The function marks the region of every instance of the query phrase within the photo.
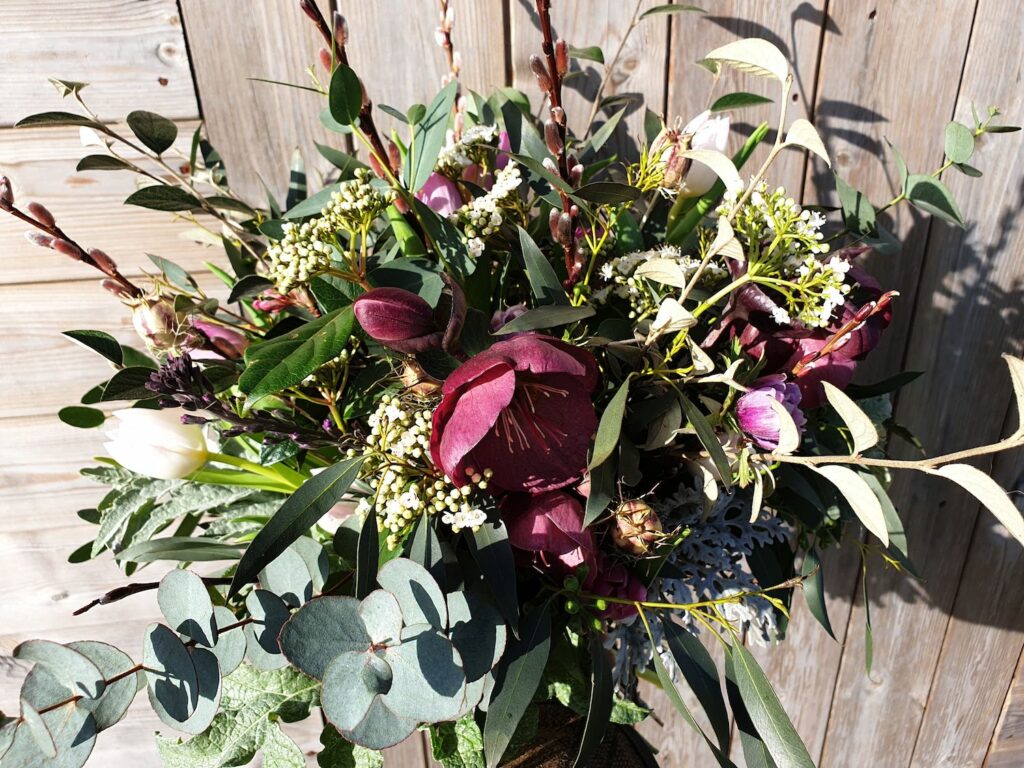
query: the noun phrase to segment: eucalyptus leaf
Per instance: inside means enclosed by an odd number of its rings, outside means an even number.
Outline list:
[[[448,624],[447,607],[443,593],[428,571],[422,566],[406,558],[396,558],[385,564],[377,574],[376,581],[385,590],[394,595],[401,607],[403,617],[406,625],[427,624],[439,630],[445,630]]]
[[[190,653],[174,631],[162,624],[153,624],[146,630],[143,657],[148,694],[151,706],[163,722],[173,728],[180,728],[194,713],[198,704],[199,687],[196,670]]]
[[[594,635],[591,640],[590,648],[591,674],[590,680],[591,686],[588,710],[579,749],[573,764],[573,768],[585,768],[597,754],[608,728],[608,722],[611,715],[613,704],[614,683],[610,661],[606,652],[600,635]]]
[[[42,716],[33,706],[23,699],[20,703],[21,718],[24,728],[31,736],[42,755],[51,760],[58,756],[58,750],[55,740]]]
[[[331,661],[324,673],[321,700],[324,714],[329,722],[341,731],[351,730],[358,727],[378,697],[391,689],[393,676],[391,668],[386,660],[369,651],[348,651],[340,654]]]
[[[906,194],[911,203],[917,207],[943,220],[961,227],[965,226],[964,219],[950,191],[941,181],[928,175],[914,174],[908,178]]]
[[[853,445],[853,454],[860,454],[877,444],[879,440],[879,436],[874,424],[865,412],[847,395],[830,382],[824,381],[823,385],[828,402],[837,412],[849,429]]]
[[[373,643],[360,615],[360,602],[353,598],[333,595],[320,597],[310,601],[296,612],[286,623],[280,633],[280,645],[282,651],[292,665],[313,678],[322,679],[327,667],[334,658],[343,653],[353,651],[365,651]]]
[[[801,571],[803,578],[803,592],[810,612],[832,638],[836,640],[828,615],[825,597],[824,577],[821,560],[815,548],[811,547],[805,554]]]
[[[968,492],[986,507],[1018,542],[1024,543],[1024,517],[1000,485],[987,474],[975,467],[965,464],[949,464],[938,468],[926,470],[929,474],[937,475],[955,483]]]
[[[503,617],[484,590],[477,586],[462,591],[447,594],[447,602],[449,618],[449,636],[462,658],[465,674],[468,682],[475,682],[492,670],[504,653],[507,641],[507,631]]]
[[[161,580],[157,597],[161,611],[172,629],[209,648],[214,646],[217,636],[217,630],[212,601],[202,579],[189,571],[178,569],[171,571]]]
[[[217,639],[212,651],[217,658],[222,675],[226,676],[235,671],[244,659],[246,648],[246,638],[242,627],[225,629],[239,623],[231,611],[224,606],[214,606],[214,615],[217,627]]]
[[[856,234],[866,234],[874,232],[876,228],[876,213],[874,208],[863,193],[852,187],[836,174],[835,178],[837,193],[841,204],[843,217],[847,229]]]
[[[834,464],[830,465],[812,466],[811,468],[830,482],[837,488],[866,528],[881,540],[884,546],[888,546],[889,542],[884,513],[878,500],[870,487],[857,472],[847,467]]]
[[[354,595],[360,599],[365,597],[373,590],[380,564],[380,551],[379,534],[376,515],[374,510],[368,511],[360,529],[357,542]]]
[[[965,125],[955,121],[951,121],[946,125],[944,133],[944,149],[946,157],[955,164],[966,163],[974,153],[975,141],[973,131]]]
[[[313,597],[313,585],[312,576],[303,559],[293,546],[289,546],[261,570],[258,577],[261,587],[276,594],[287,604],[292,607],[299,607]]]
[[[291,616],[290,610],[285,602],[271,592],[256,588],[247,595],[245,605],[250,614],[252,621],[244,627],[246,643],[246,654],[250,662],[259,669],[268,671],[282,668],[288,664],[289,659],[285,657],[278,639]]]
[[[666,617],[661,621],[666,642],[677,668],[697,698],[710,723],[719,746],[723,753],[728,753],[730,728],[729,715],[722,692],[721,683],[715,663],[706,648],[693,633],[677,625],[670,618]]]
[[[451,641],[428,625],[418,624],[405,628],[400,644],[389,646],[383,653],[392,673],[392,685],[382,696],[382,703],[397,716],[419,722],[431,723],[454,719],[460,714],[465,693],[466,681],[461,658]]]
[[[209,727],[217,713],[222,693],[221,674],[217,656],[209,650],[196,646],[190,652],[196,673],[198,698],[195,710],[186,722],[176,727],[180,730],[193,735],[203,732]]]

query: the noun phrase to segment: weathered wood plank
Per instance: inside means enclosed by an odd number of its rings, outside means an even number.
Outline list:
[[[153,270],[146,253],[154,253],[177,261],[190,270],[200,268],[203,260],[223,260],[223,254],[200,246],[180,235],[192,225],[174,218],[172,214],[123,205],[124,200],[137,188],[136,175],[126,171],[94,171],[78,173],[75,169],[79,159],[98,150],[83,148],[76,128],[0,129],[0,173],[8,175],[13,183],[16,200],[20,205],[35,199],[50,209],[63,229],[85,247],[97,247],[107,252],[127,276],[141,275],[140,269]],[[103,275],[66,257],[31,244],[22,235],[29,227],[4,213],[0,218],[0,239],[5,249],[0,265],[0,284],[49,282],[60,280],[84,280]],[[175,147],[186,158],[196,121],[179,122],[179,137]],[[139,161],[138,154],[128,151],[124,157]]]
[[[775,44],[786,56],[795,75],[788,119],[808,118],[815,91],[815,80],[825,18],[823,1],[786,0],[770,3],[749,3],[742,0],[727,0],[706,6],[708,15],[689,13],[673,16],[669,71],[667,119],[672,120],[678,117],[684,124],[707,108],[720,96],[737,91],[757,93],[773,99],[773,103],[744,109],[731,114],[736,130],[730,151],[734,151],[743,142],[737,137],[741,132],[744,138],[760,121],[767,121],[773,127],[765,143],[768,147],[774,139],[780,106],[781,86],[777,81],[736,72],[726,67],[713,89],[713,76],[695,63],[711,50],[740,38],[761,37]],[[779,157],[767,178],[772,186],[784,185],[794,198],[799,198],[806,165],[805,153],[793,151]],[[765,158],[768,148],[762,147],[753,156],[743,173],[744,177],[750,176]],[[826,34],[835,33],[834,24],[826,26]]]
[[[103,121],[121,120],[131,110],[144,109],[157,112],[173,119],[193,119],[199,114],[176,0],[152,0],[142,3],[131,0],[68,3],[60,0],[7,0],[3,5],[4,54],[4,97],[0,102],[0,126],[8,126],[30,113],[69,108],[46,79],[51,77],[91,83],[82,96]]]
[[[983,768],[1016,768],[1024,763],[1024,654],[1017,662],[1016,671],[1011,680],[998,724],[993,735],[991,746],[983,764]]]
[[[444,52],[435,40],[439,9],[438,0],[380,0],[370,3],[341,0],[337,5],[348,21],[350,30],[349,55],[353,67],[361,77],[374,103],[390,105],[403,113],[414,103],[427,104],[441,87],[441,79],[450,72]],[[462,57],[460,80],[462,87],[485,95],[505,84],[506,58],[502,3],[496,2],[464,2],[449,3],[455,15],[452,37],[454,50]],[[374,117],[385,136],[399,123],[378,109]],[[403,128],[399,134],[405,142],[407,129]]]
[[[968,233],[940,223],[932,224],[921,272],[911,270],[917,289],[905,367],[930,373],[900,397],[896,419],[914,430],[932,454],[995,440],[1002,428],[1010,387],[999,352],[1021,352],[1020,286],[1024,263],[1019,257],[1024,234],[1018,214],[1022,198],[1017,173],[1024,147],[1017,137],[976,159],[988,177],[979,184],[960,176],[945,178],[973,225]],[[871,679],[866,679],[856,662],[863,657],[863,641],[858,631],[847,640],[847,658],[840,672],[823,762],[840,764],[854,752],[867,762],[908,765],[925,711],[959,583],[963,596],[988,591],[984,603],[960,604],[960,611],[998,614],[999,601],[1013,598],[1012,584],[994,577],[1021,567],[1005,560],[989,581],[974,567],[963,570],[979,505],[954,487],[905,473],[897,477],[893,492],[911,542],[911,554],[925,581],[918,585],[893,572],[876,572],[868,590],[885,608],[874,612],[875,666]],[[957,660],[959,652],[999,642],[997,628],[953,626],[947,640],[952,668],[942,674],[955,676],[962,747],[970,752],[992,732],[999,703],[982,705],[989,695],[982,689],[993,684],[988,675],[969,674]],[[979,25],[993,24],[974,40],[985,41],[966,77],[956,106],[955,117],[969,122],[971,89],[982,89],[1019,113],[1022,103],[1012,84],[1021,72],[1018,60],[1004,85],[991,82],[989,52],[996,34],[1012,35],[1016,21],[1011,7],[990,3],[978,12]],[[982,540],[991,521],[984,512],[977,556],[994,558],[986,565],[999,566],[998,553]],[[914,72],[920,71],[933,41],[914,53]],[[863,606],[856,606],[851,622],[856,627],[863,622]],[[904,83],[901,89],[912,102],[915,90]],[[941,724],[927,727],[932,739]],[[958,25],[952,16],[942,29]],[[922,744],[923,755],[938,755]],[[939,679],[940,687],[948,691],[950,683]]]
[[[668,35],[668,16],[658,15],[641,21],[629,36],[602,96],[637,94],[643,96],[643,105],[660,114],[664,109],[664,85]],[[585,3],[555,3],[552,13],[552,25],[555,35],[563,37],[572,47],[581,48],[597,45],[602,49],[606,60],[610,62],[618,49],[637,5],[636,0],[590,0]],[[529,64],[529,56],[541,53],[541,40],[534,4],[528,0],[511,2],[511,44],[513,71],[513,85],[527,93],[538,110],[541,106],[541,96]],[[570,129],[578,134],[583,132],[604,67],[592,61],[574,59],[571,66],[571,79],[563,86],[563,101]],[[635,99],[625,121],[632,137],[643,137],[643,109]],[[621,126],[610,145],[621,153],[628,149]],[[640,11],[659,4],[651,0],[641,0]],[[618,104],[609,113],[617,112],[624,105]],[[597,117],[595,122],[601,122],[611,114]]]
[[[267,198],[260,181],[261,177],[280,200],[286,192],[292,153],[297,146],[301,150],[315,188],[316,173],[327,172],[329,165],[315,149],[314,141],[342,147],[341,137],[322,127],[317,117],[326,105],[324,97],[310,91],[253,80],[260,78],[309,87],[308,65],[315,65],[318,76],[326,80],[326,74],[317,62],[317,52],[322,43],[313,25],[294,2],[279,0],[255,3],[244,0],[182,0],[181,5],[199,95],[210,139],[225,160],[230,186],[240,195],[260,205]],[[321,0],[320,7],[329,12],[327,1]]]

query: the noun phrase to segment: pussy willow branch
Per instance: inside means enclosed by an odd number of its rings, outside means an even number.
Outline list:
[[[996,443],[963,450],[934,457],[917,460],[903,460],[874,458],[855,455],[806,456],[780,455],[771,453],[755,454],[752,458],[769,463],[775,462],[810,465],[831,464],[838,463],[874,467],[901,469],[931,470],[943,465],[979,456],[986,455],[1024,446],[1024,433]]]
[[[442,47],[445,53],[449,70],[453,78],[456,82],[457,89],[456,94],[456,100],[461,92],[461,84],[459,79],[460,71],[455,61],[455,53],[452,38],[452,26],[448,19],[449,11],[449,4],[448,0],[439,0],[441,12],[441,18],[440,29],[442,36]]]
[[[110,685],[146,669],[143,663],[138,663],[129,669],[103,680],[104,686]],[[73,704],[82,699],[83,695],[75,695],[38,710],[38,714],[42,715],[68,705]],[[254,621],[251,616],[219,629],[218,634],[234,629],[246,626]],[[194,648],[197,644],[195,640],[191,640],[184,644],[186,648]],[[19,717],[18,722],[23,721]]]

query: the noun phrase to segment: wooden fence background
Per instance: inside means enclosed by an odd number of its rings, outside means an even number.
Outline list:
[[[302,83],[319,43],[293,0],[4,0],[0,20],[0,171],[13,177],[18,198],[43,200],[81,242],[105,248],[124,266],[145,264],[144,252],[158,253],[202,271],[202,259],[218,257],[184,241],[169,215],[119,207],[134,183],[124,174],[73,173],[82,151],[76,130],[10,128],[20,116],[61,106],[47,76],[91,82],[85,94],[103,121],[117,121],[133,108],[151,109],[180,121],[183,137],[202,119],[227,162],[234,186],[260,198],[258,174],[280,194],[292,147],[300,146],[310,166],[318,162],[313,143],[337,141],[319,126],[317,96],[248,79],[258,77]],[[1024,678],[1019,670],[1024,633],[1024,553],[967,495],[916,477],[899,480],[897,494],[922,582],[877,567],[867,581],[874,632],[874,669],[865,675],[864,606],[855,551],[832,556],[825,571],[835,642],[812,620],[798,597],[788,643],[758,653],[811,752],[823,766],[1024,766]],[[710,78],[692,63],[705,51],[738,37],[763,35],[796,62],[793,116],[806,115],[820,127],[838,172],[879,202],[892,197],[896,173],[877,159],[889,139],[917,172],[932,171],[942,160],[942,125],[953,117],[969,122],[971,103],[1001,105],[1012,123],[1024,120],[1024,14],[1013,0],[704,0],[707,13],[647,18],[628,40],[610,80],[610,92],[641,94],[653,111],[690,118],[703,108]],[[71,611],[123,580],[109,559],[71,568],[65,559],[91,532],[74,511],[95,504],[100,491],[77,476],[77,468],[100,450],[101,436],[60,425],[54,413],[103,374],[104,366],[57,335],[67,328],[98,328],[132,339],[126,314],[80,265],[30,246],[9,217],[0,221],[0,323],[3,355],[0,424],[0,707],[14,711],[23,670],[9,655],[16,644],[29,637],[106,639],[137,653],[144,624],[157,616],[154,600],[142,596],[72,619]],[[901,291],[895,323],[864,373],[867,380],[901,368],[928,371],[897,403],[896,414],[935,453],[996,439],[1015,423],[1000,352],[1021,353],[1024,276],[1024,143],[1018,133],[982,146],[975,162],[986,178],[946,177],[971,224],[966,231],[924,219],[903,207],[891,222],[907,243],[901,256],[872,259],[873,272]],[[340,0],[351,26],[351,56],[376,101],[404,107],[430,97],[446,67],[434,40],[435,0]],[[539,45],[529,0],[457,0],[454,37],[468,86],[480,90],[511,83],[537,96],[526,61]],[[634,0],[555,0],[557,32],[578,47],[596,45],[613,54],[633,11]],[[99,739],[91,766],[157,766],[152,734],[159,722],[138,702],[127,722]],[[662,748],[662,765],[680,768],[713,764],[685,724],[664,705],[643,732]],[[808,196],[831,192],[822,165],[791,152],[772,179]],[[1023,488],[1024,454],[996,458],[992,469],[1004,486]],[[416,738],[389,753],[389,766],[426,766],[428,749]],[[587,100],[575,94],[566,100],[571,121],[587,115]],[[316,729],[296,729],[296,737],[312,753],[317,747]],[[766,83],[730,75],[728,85],[756,91]],[[592,90],[597,72],[576,81]],[[636,129],[642,110],[628,119]]]

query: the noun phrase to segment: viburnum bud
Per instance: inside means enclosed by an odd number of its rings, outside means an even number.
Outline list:
[[[564,39],[558,39],[555,44],[555,55],[557,72],[559,76],[564,76],[569,70],[569,56],[568,45]]]
[[[55,238],[42,232],[35,230],[30,230],[25,232],[25,236],[28,241],[34,245],[46,248],[53,248],[55,240]]]
[[[47,227],[53,228],[56,222],[53,216],[46,207],[39,203],[35,202],[30,202],[27,207],[28,212],[40,223]]]
[[[137,333],[151,351],[158,352],[166,351],[174,348],[177,336],[179,324],[172,302],[168,299],[160,297],[153,299],[143,299],[134,305],[132,312],[132,323]]]
[[[564,148],[564,144],[560,135],[559,129],[555,122],[549,119],[544,123],[544,135],[547,147],[552,154],[559,155]]]
[[[541,57],[535,54],[531,56],[529,60],[530,66],[538,82],[539,88],[545,92],[550,92],[552,88],[552,83],[550,75]]]
[[[92,248],[88,250],[88,254],[99,268],[106,273],[110,274],[116,271],[116,264],[111,257],[101,250],[97,248]]]
[[[7,208],[11,207],[13,205],[14,199],[12,187],[9,178],[5,176],[0,176],[0,206]]]
[[[652,508],[646,503],[640,500],[628,500],[620,504],[615,513],[615,526],[612,530],[612,538],[616,546],[634,555],[643,555],[648,552],[652,544],[662,536],[662,526],[660,520]]]
[[[425,372],[423,368],[410,359],[405,363],[402,371],[401,378],[405,391],[419,397],[431,397],[440,391],[442,383]]]

